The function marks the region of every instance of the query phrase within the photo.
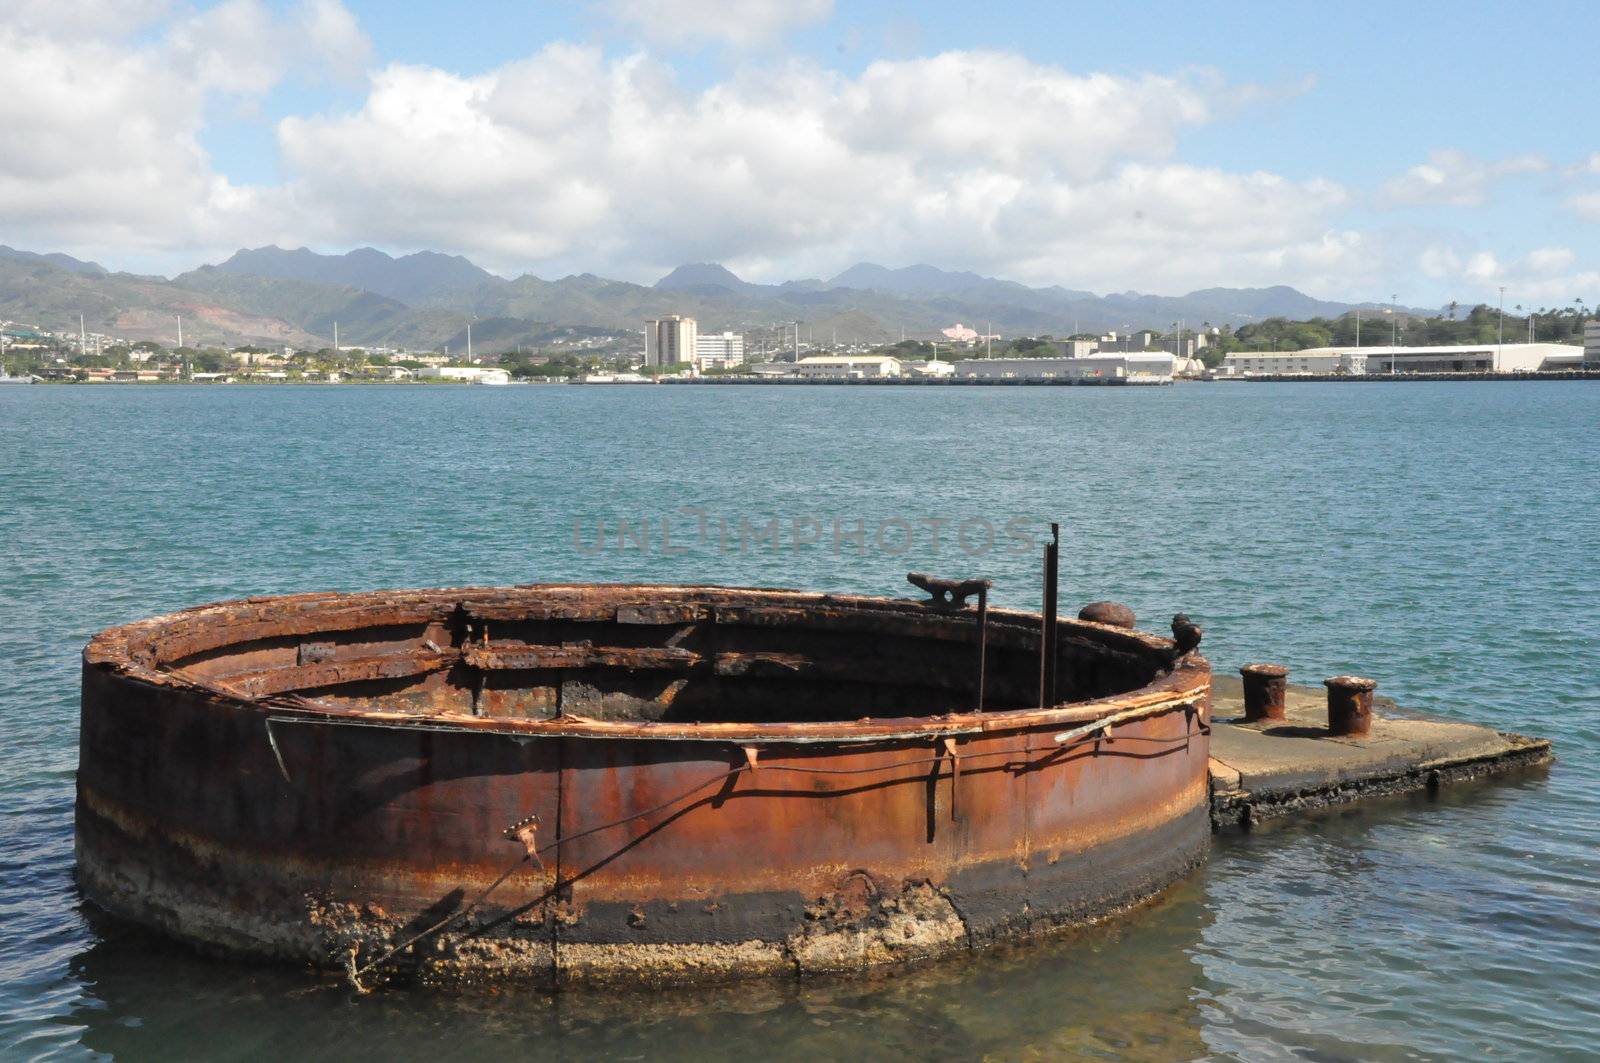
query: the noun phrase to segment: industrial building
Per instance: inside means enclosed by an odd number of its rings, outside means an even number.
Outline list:
[[[1545,343],[1508,343],[1496,344],[1405,347],[1324,348],[1301,353],[1318,354],[1340,351],[1357,351],[1366,356],[1365,372],[1369,374],[1410,373],[1509,373],[1548,371],[1576,368],[1582,361],[1582,349],[1572,345]]]
[[[1585,350],[1571,345],[1545,343],[1496,344],[1407,347],[1331,347],[1282,352],[1236,352],[1225,355],[1220,376],[1348,376],[1418,373],[1505,373],[1554,371],[1578,368],[1582,363]]]
[[[460,381],[477,384],[504,385],[510,383],[510,373],[505,369],[474,366],[427,366],[417,371],[417,377],[423,379],[439,379]]]
[[[1100,354],[1074,358],[1017,358],[967,359],[956,362],[955,379],[981,380],[1052,381],[1080,383],[1167,384],[1173,381],[1174,359],[1172,355],[1160,352],[1134,352],[1122,354]]]
[[[695,319],[672,315],[664,318],[646,321],[646,355],[645,364],[652,367],[674,365],[691,362],[698,352],[698,327]]]
[[[1583,356],[1582,365],[1585,370],[1600,370],[1600,320],[1592,320],[1585,323]]]
[[[1366,372],[1367,354],[1365,350],[1328,350],[1321,349],[1281,352],[1237,352],[1224,355],[1222,369],[1223,375],[1362,375]]]
[[[943,379],[952,376],[954,371],[954,365],[951,361],[934,360],[912,361],[904,363],[902,367],[905,375],[916,378],[935,379]]]
[[[698,335],[695,342],[694,364],[697,370],[703,372],[709,369],[723,369],[743,365],[744,357],[744,335],[728,331],[718,334]]]
[[[1099,349],[1099,341],[1082,339],[1067,339],[1063,340],[1050,340],[1049,344],[1059,356],[1069,358],[1080,358],[1095,354]]]
[[[827,356],[811,356],[803,358],[793,367],[796,375],[803,378],[826,379],[853,379],[898,377],[902,375],[902,365],[899,359],[887,356],[867,355],[831,355]]]

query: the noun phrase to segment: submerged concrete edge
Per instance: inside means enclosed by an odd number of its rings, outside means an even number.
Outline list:
[[[1555,760],[1552,741],[1509,732],[1496,732],[1509,743],[1505,749],[1485,754],[1422,761],[1398,771],[1342,778],[1322,786],[1303,788],[1258,788],[1254,790],[1220,787],[1218,777],[1212,776],[1211,815],[1213,830],[1236,828],[1248,829],[1252,824],[1357,801],[1420,791],[1434,791],[1444,786],[1546,765]]]

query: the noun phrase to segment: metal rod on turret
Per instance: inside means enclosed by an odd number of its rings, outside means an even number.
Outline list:
[[[978,593],[978,613],[977,617],[978,637],[977,712],[984,711],[985,688],[986,683],[987,633],[988,608],[987,601],[988,586],[984,586]]]
[[[1044,552],[1043,591],[1040,655],[1039,702],[1040,707],[1052,706],[1056,701],[1057,631],[1059,549],[1059,524],[1051,522],[1051,541],[1046,544]]]

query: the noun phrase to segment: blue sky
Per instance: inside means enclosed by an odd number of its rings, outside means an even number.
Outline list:
[[[235,0],[187,5],[154,0],[12,0],[0,45],[21,63],[0,64],[0,121],[42,148],[24,161],[0,162],[0,241],[167,273],[259,243],[456,251],[504,274],[590,272],[648,282],[678,262],[717,259],[755,280],[832,274],[863,258],[900,266],[915,261],[1097,291],[1289,283],[1320,296],[1436,305],[1450,299],[1555,302],[1600,296],[1600,148],[1589,52],[1600,23],[1593,4],[1154,4],[1008,3],[937,5],[810,0],[633,0],[455,5],[325,0]],[[92,165],[123,172],[115,187],[67,145],[100,144]]]

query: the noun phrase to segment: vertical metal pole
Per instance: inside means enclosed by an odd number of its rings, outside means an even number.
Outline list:
[[[987,605],[987,588],[981,588],[978,593],[978,614],[977,621],[979,630],[978,647],[977,710],[980,714],[984,709],[986,677]]]
[[[1056,688],[1056,667],[1057,659],[1056,644],[1058,587],[1059,524],[1052,522],[1051,527],[1052,541],[1046,544],[1044,554],[1044,575],[1040,654],[1039,703],[1041,708],[1054,704]]]

